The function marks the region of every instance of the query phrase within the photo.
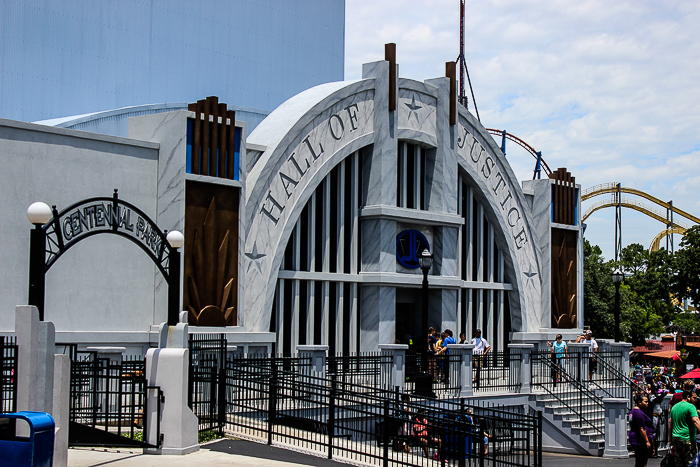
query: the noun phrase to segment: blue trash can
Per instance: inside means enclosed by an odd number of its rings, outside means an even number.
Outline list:
[[[23,411],[16,413],[0,414],[0,467],[10,466],[27,467],[52,467],[55,436],[55,421],[48,413],[41,412]],[[28,423],[30,432],[29,437],[21,437],[16,435],[16,419],[24,420]]]

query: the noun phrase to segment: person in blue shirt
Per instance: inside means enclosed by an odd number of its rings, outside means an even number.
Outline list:
[[[447,345],[457,343],[453,336],[453,332],[449,329],[445,329],[443,333],[445,336],[442,342],[442,346],[438,352],[441,355],[449,355],[450,353],[449,347]],[[449,358],[444,358],[442,362],[442,375],[441,382],[448,384],[449,382]]]
[[[564,342],[562,334],[558,334],[554,343],[551,344],[551,356],[554,364],[557,370],[553,374],[553,381],[554,385],[563,379],[562,371],[564,367],[564,362],[568,355],[568,348],[566,342]]]

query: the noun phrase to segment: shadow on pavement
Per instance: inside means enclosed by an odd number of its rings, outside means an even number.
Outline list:
[[[334,461],[318,457],[263,444],[243,440],[233,439],[223,439],[203,446],[202,449],[212,450],[211,451],[245,456],[317,467],[347,467],[348,464]]]

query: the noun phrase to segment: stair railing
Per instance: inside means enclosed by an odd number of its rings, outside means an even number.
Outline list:
[[[622,398],[628,399],[628,405],[631,410],[632,406],[632,400],[635,393],[645,393],[644,389],[607,360],[604,355],[598,355],[596,359],[599,373],[606,376],[602,380],[607,381],[619,382],[619,384],[609,387],[604,385],[593,379],[590,383],[598,390],[604,393],[609,397]]]
[[[532,376],[532,385],[542,389],[555,399],[572,413],[578,417],[582,425],[587,425],[600,435],[604,435],[603,429],[597,426],[587,418],[587,415],[604,415],[604,405],[601,398],[583,384],[579,379],[572,376],[565,369],[550,358],[549,352],[533,353],[533,364],[530,369],[534,373],[539,369],[547,369],[552,377],[550,381],[542,381],[541,374]],[[581,365],[573,365],[575,369]],[[576,356],[572,359],[576,362]]]

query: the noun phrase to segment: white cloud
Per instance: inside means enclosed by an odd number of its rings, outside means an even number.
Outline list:
[[[674,199],[674,205],[700,216],[700,204],[695,188],[700,182],[700,38],[697,29],[700,19],[700,2],[635,0],[617,2],[560,0],[550,1],[485,0],[467,3],[465,26],[467,61],[483,125],[508,130],[541,151],[552,170],[565,165],[584,187],[617,181],[667,200]],[[459,52],[459,2],[455,0],[424,1],[407,0],[346,0],[346,79],[360,78],[362,63],[383,59],[384,43],[396,42],[401,76],[422,80],[444,75],[444,62],[454,60]],[[634,240],[647,245],[662,225],[635,213],[623,216],[624,242]],[[596,222],[585,234],[593,243],[599,243],[608,257],[612,256],[612,221],[609,215],[596,216],[606,222]],[[531,179],[535,160],[510,142],[507,156],[519,178]]]

